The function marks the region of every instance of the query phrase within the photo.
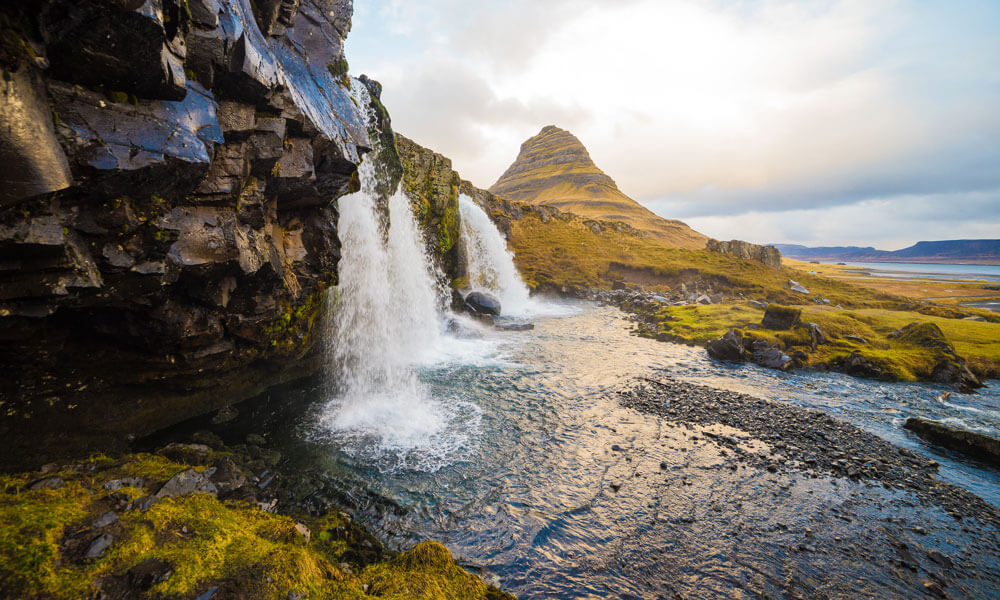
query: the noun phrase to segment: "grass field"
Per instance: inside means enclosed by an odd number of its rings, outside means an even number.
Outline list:
[[[928,281],[913,284],[873,277],[849,278],[843,266],[786,261],[780,270],[713,252],[668,247],[653,238],[617,228],[613,225],[567,214],[544,221],[533,214],[512,222],[511,246],[515,253],[515,261],[530,288],[546,291],[566,292],[586,288],[608,288],[615,280],[641,285],[647,290],[677,290],[681,284],[707,283],[726,297],[725,304],[663,307],[655,317],[658,337],[702,345],[723,335],[728,329],[759,325],[764,312],[745,303],[745,298],[796,306],[803,310],[802,322],[815,322],[831,336],[831,343],[811,349],[809,336],[802,329],[782,332],[756,330],[752,333],[788,348],[806,350],[811,365],[828,365],[855,352],[882,366],[889,377],[904,380],[926,380],[941,355],[920,347],[890,339],[889,334],[911,323],[929,322],[938,325],[949,343],[979,377],[1000,378],[1000,314],[957,306],[957,300],[985,294],[980,283],[957,284]],[[789,280],[794,280],[810,290],[809,296],[790,291]],[[956,297],[949,302],[928,302],[926,298],[951,294]],[[964,320],[971,316],[983,317],[987,322]],[[818,295],[830,303],[815,304]],[[868,341],[850,340],[848,336]]]

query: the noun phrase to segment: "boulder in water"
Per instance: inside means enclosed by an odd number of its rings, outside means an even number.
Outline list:
[[[907,419],[904,427],[930,442],[985,461],[996,466],[1000,466],[1000,439],[979,433],[961,429],[941,423],[920,418],[911,417]]]
[[[479,291],[474,291],[465,296],[465,306],[467,310],[475,314],[484,314],[498,316],[501,314],[501,305],[499,300],[495,297],[487,293]]]

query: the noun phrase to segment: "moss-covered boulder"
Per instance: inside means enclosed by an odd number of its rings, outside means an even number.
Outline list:
[[[773,304],[769,304],[766,309],[760,325],[766,329],[775,330],[789,330],[796,326],[800,321],[802,312],[801,308],[797,308]]]

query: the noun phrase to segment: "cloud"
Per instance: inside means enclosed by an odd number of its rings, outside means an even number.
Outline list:
[[[718,239],[746,239],[758,243],[788,243],[834,245],[876,246],[888,250],[901,249],[921,240],[995,238],[1000,230],[1000,216],[996,208],[1000,193],[999,189],[985,192],[915,196],[887,199],[871,199],[849,204],[820,209],[810,208],[773,212],[750,211],[742,214],[699,217],[687,220],[694,228]]]
[[[572,130],[587,146],[596,163],[617,181],[622,190],[665,216],[691,219],[738,214],[787,213],[798,209],[856,206],[870,200],[904,205],[913,198],[985,193],[1000,201],[1000,110],[1000,74],[993,57],[1000,56],[1000,6],[987,0],[962,0],[943,6],[916,1],[792,0],[691,0],[666,3],[654,0],[562,0],[538,1],[383,0],[359,5],[347,52],[355,73],[366,72],[385,83],[384,98],[398,131],[452,158],[461,174],[484,188],[490,186],[516,156],[520,143],[549,123]]]

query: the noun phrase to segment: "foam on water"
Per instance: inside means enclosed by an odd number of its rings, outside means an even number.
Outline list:
[[[469,284],[472,289],[488,291],[500,299],[503,315],[527,316],[532,308],[527,287],[521,278],[513,262],[513,255],[508,249],[504,238],[485,212],[467,195],[462,194],[458,198],[461,217],[461,237],[467,258]]]

